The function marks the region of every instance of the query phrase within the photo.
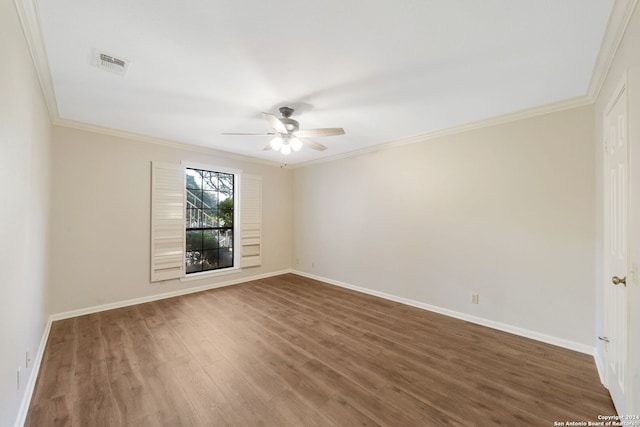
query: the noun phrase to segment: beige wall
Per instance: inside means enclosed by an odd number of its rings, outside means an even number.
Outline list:
[[[607,281],[602,272],[602,112],[626,69],[628,78],[631,179],[631,262],[640,262],[640,196],[635,186],[640,180],[640,13],[637,9],[595,106],[579,108],[292,170],[205,153],[60,127],[51,126],[13,2],[1,2],[0,7],[0,282],[0,425],[11,425],[15,421],[31,370],[24,367],[25,349],[30,348],[34,360],[48,315],[293,268],[308,273],[551,336],[581,345],[593,346],[602,325],[602,286]],[[262,267],[205,281],[149,283],[150,161],[178,162],[183,160],[235,168],[263,176],[264,222],[264,255]],[[637,282],[629,287],[631,314],[631,413],[640,413],[640,326],[640,289]],[[16,388],[16,368],[22,367],[22,387]],[[472,292],[480,294],[480,305],[470,304]]]
[[[4,1],[0,3],[0,97],[0,344],[0,425],[9,426],[14,423],[26,390],[26,385],[34,369],[25,367],[25,352],[29,347],[34,361],[47,319],[47,254],[49,222],[49,175],[51,127],[38,81],[13,2]],[[16,383],[17,369],[20,365],[22,376],[19,390]]]
[[[292,179],[290,170],[274,166],[232,159],[217,155],[181,149],[62,127],[54,126],[52,220],[54,224],[51,253],[53,294],[51,298],[52,313],[58,313],[237,279],[290,268],[292,240]],[[175,280],[162,283],[150,283],[150,161],[174,162],[188,161],[240,169],[263,177],[263,263],[261,267],[245,269],[242,273],[186,283]]]
[[[362,155],[296,169],[294,176],[294,267],[304,272],[527,330],[591,347],[595,338],[594,309],[594,202],[593,107],[587,106]],[[480,295],[479,305],[471,304],[471,293]]]
[[[606,80],[595,105],[595,138],[597,198],[596,207],[598,228],[596,237],[597,253],[596,264],[598,268],[596,278],[598,334],[603,334],[603,286],[608,285],[611,278],[603,276],[603,191],[602,186],[603,157],[602,140],[604,111],[626,72],[627,80],[628,123],[630,175],[629,196],[630,239],[629,243],[630,263],[640,264],[640,120],[640,8],[636,7],[635,11],[610,69]],[[627,409],[629,414],[640,414],[640,309],[640,287],[637,281],[628,283],[628,291],[630,314],[629,321],[630,355],[629,360],[630,386],[628,393],[631,398]],[[603,344],[598,342],[597,357],[602,364],[603,358]]]

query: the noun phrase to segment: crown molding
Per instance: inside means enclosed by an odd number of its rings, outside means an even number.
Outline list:
[[[536,107],[501,115],[478,121],[385,143],[316,160],[294,164],[290,166],[295,169],[333,161],[368,153],[384,150],[404,145],[413,144],[472,130],[542,115],[580,107],[595,103],[601,90],[615,56],[636,8],[640,0],[615,0],[609,18],[592,73],[586,95]]]
[[[14,2],[28,47],[33,61],[47,107],[51,121],[55,121],[59,116],[56,98],[47,57],[45,45],[41,30],[39,14],[36,1],[34,0],[14,0]]]
[[[481,128],[579,107],[595,103],[609,71],[637,5],[640,0],[615,0],[608,21],[592,74],[586,95],[494,117],[394,141],[316,160],[298,163],[290,166],[294,169],[325,163],[367,153],[375,152],[405,145],[427,141],[435,138],[447,136]]]
[[[295,169],[333,161],[369,153],[386,150],[401,146],[412,144],[425,142],[436,138],[440,138],[487,127],[503,124],[525,119],[593,104],[594,100],[586,96],[582,96],[573,98],[500,115],[485,119],[414,136],[336,155],[327,157],[321,159],[298,163],[290,166]]]
[[[150,136],[87,123],[73,120],[56,118],[58,119],[52,120],[52,124],[57,126],[71,128],[89,132],[122,138],[135,142],[149,143],[182,150],[190,151],[247,162],[266,165],[274,167],[281,167],[281,163],[277,162],[215,149],[197,145],[154,137]]]
[[[45,101],[51,122],[54,125],[124,138],[134,141],[150,143],[178,149],[191,151],[259,164],[281,167],[281,163],[204,147],[175,141],[168,140],[91,124],[62,118],[60,117],[45,45],[40,23],[40,19],[36,0],[13,0],[32,59]]]
[[[289,164],[289,168],[298,168],[392,148],[404,145],[422,142],[471,130],[587,105],[595,101],[603,85],[616,52],[620,44],[633,13],[640,0],[615,0],[591,78],[587,95],[494,117],[462,125],[410,137],[311,161]],[[14,0],[17,11],[36,71],[49,113],[51,122],[55,125],[115,136],[141,142],[151,143],[181,149],[217,155],[240,160],[280,167],[281,163],[244,155],[221,151],[200,146],[143,135],[66,119],[60,118],[44,41],[42,33],[36,0]]]
[[[638,3],[638,0],[615,0],[608,22],[605,32],[592,74],[587,93],[587,96],[595,102],[601,90],[609,71],[615,56],[625,33],[628,25]]]

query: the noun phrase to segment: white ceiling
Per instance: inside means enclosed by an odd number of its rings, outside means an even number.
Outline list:
[[[220,132],[265,132],[271,129],[260,115],[261,110],[279,115],[278,106],[292,106],[301,128],[344,127],[346,135],[315,139],[330,148],[322,153],[307,148],[286,158],[292,164],[344,153],[540,105],[585,95],[614,0],[294,0],[152,0],[37,0],[37,4],[60,118],[67,119],[280,162],[280,154],[262,151],[268,137],[221,136]],[[127,74],[122,77],[91,65],[94,48],[132,61]]]

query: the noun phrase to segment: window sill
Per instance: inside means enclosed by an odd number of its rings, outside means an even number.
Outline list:
[[[209,272],[195,273],[190,274],[187,276],[180,278],[180,282],[184,283],[211,278],[233,274],[241,273],[242,269],[238,267],[233,267],[225,269],[219,270]]]

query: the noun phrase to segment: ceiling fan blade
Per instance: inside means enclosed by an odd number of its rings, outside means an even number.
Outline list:
[[[346,134],[343,128],[319,128],[321,129],[316,129],[300,130],[296,132],[296,136],[301,137],[310,137],[333,136]]]
[[[311,148],[319,151],[323,151],[327,149],[327,147],[323,145],[309,139],[305,138],[297,138],[305,145],[306,145]]]
[[[269,113],[261,112],[262,115],[277,132],[286,134],[289,133],[287,129],[283,123],[274,115]]]
[[[224,132],[220,134],[223,135],[235,135],[254,136],[270,136],[277,135],[274,133],[226,133]]]

